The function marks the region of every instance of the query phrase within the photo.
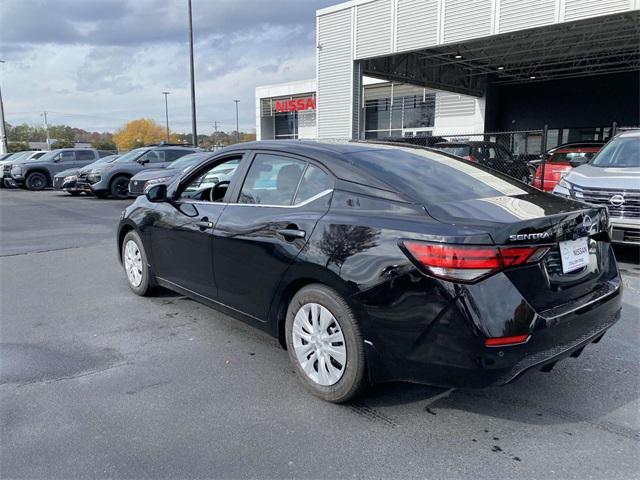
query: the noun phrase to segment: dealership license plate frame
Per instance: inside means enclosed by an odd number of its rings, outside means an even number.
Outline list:
[[[588,237],[581,237],[577,239],[559,242],[560,255],[562,266],[562,270],[564,274],[571,273],[581,269],[589,265],[590,259],[588,241]]]

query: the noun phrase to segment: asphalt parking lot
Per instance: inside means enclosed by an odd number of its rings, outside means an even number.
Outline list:
[[[484,390],[445,390],[401,383],[378,386],[356,402],[343,406],[328,404],[309,395],[297,381],[285,353],[273,339],[215,311],[167,291],[152,299],[132,295],[116,258],[114,232],[120,212],[128,202],[71,197],[60,193],[0,190],[0,311],[2,318],[0,338],[1,478],[178,478],[213,477],[236,478],[557,478],[637,478],[640,471],[640,270],[635,249],[617,249],[625,284],[623,317],[598,344],[589,346],[580,358],[563,360],[551,373],[535,372],[508,386]]]

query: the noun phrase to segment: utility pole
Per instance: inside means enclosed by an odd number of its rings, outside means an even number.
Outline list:
[[[165,99],[165,107],[166,127],[166,140],[168,144],[170,141],[169,119],[168,114],[168,96],[171,92],[165,91],[161,93],[164,95]]]
[[[49,127],[47,119],[47,113],[48,112],[44,111],[43,114],[46,134],[46,138],[47,148],[49,150],[51,150],[51,146],[49,132]]]
[[[0,87],[0,154],[8,153],[8,148],[5,119],[1,89]],[[4,64],[5,62],[4,60],[0,60],[0,64]]]
[[[188,10],[189,32],[190,63],[190,73],[191,95],[192,124],[192,142],[194,147],[198,146],[196,122],[195,88],[194,69],[193,39],[192,16],[192,4],[191,0],[188,0]]]
[[[236,114],[236,139],[239,144],[240,141],[239,124],[238,109],[238,105],[240,101],[240,100],[235,99],[237,100],[232,100],[235,102]]]

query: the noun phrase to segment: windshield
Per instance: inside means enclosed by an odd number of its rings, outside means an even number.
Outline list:
[[[39,161],[47,154],[43,152],[38,152],[26,160],[27,161],[35,161],[35,160]],[[30,152],[30,153],[27,157],[31,155],[32,152]]]
[[[25,158],[25,157],[31,153],[32,152],[26,151],[25,152],[21,152],[13,154],[8,160],[12,161],[13,162],[18,161]]]
[[[207,156],[200,153],[193,153],[195,154],[190,154],[183,157],[175,161],[170,164],[169,168],[182,170],[193,165],[198,163]]]
[[[125,163],[134,161],[138,159],[141,155],[150,150],[147,148],[139,148],[130,151],[123,155],[118,158],[114,163]]]
[[[640,137],[636,136],[632,137],[619,137],[614,139],[606,145],[603,148],[593,159],[590,163],[590,165],[603,168],[610,167],[624,168],[633,167],[640,168]]]
[[[388,149],[372,150],[349,154],[355,158],[353,164],[364,169],[397,191],[402,191],[426,204],[481,198],[522,195],[527,193],[517,181],[469,163],[432,152],[394,147]]]

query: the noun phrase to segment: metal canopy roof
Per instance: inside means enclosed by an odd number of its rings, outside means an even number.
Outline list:
[[[422,50],[362,60],[363,75],[404,82],[476,96],[484,95],[490,77],[492,83],[505,84],[535,82],[629,71],[640,71],[640,11],[628,12],[492,36],[477,40],[445,45]]]

